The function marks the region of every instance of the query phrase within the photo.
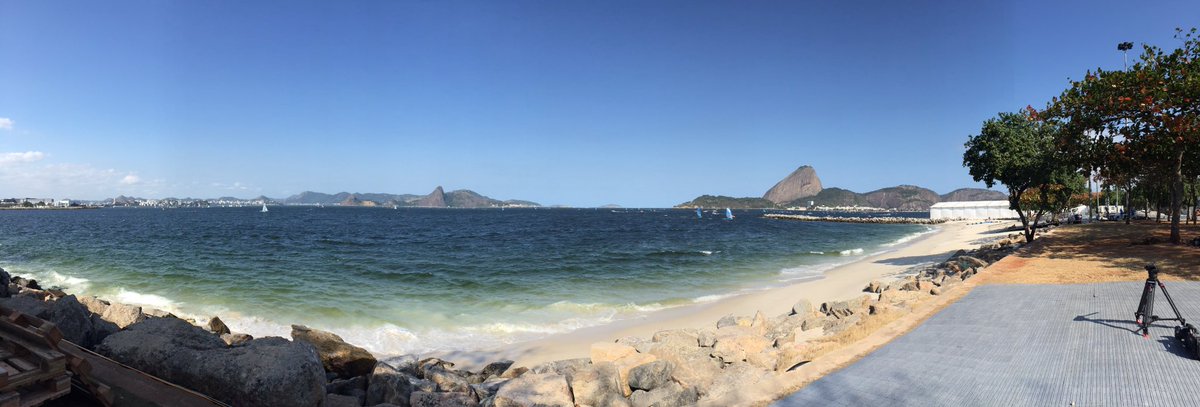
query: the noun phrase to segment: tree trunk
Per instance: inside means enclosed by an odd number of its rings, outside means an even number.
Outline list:
[[[1178,148],[1176,155],[1176,159],[1171,194],[1171,234],[1170,241],[1174,244],[1180,244],[1182,240],[1180,232],[1180,217],[1182,209],[1182,203],[1184,191],[1184,186],[1182,168],[1184,149]]]
[[[1010,204],[1017,213],[1023,227],[1023,233],[1028,243],[1033,241],[1034,230],[1030,227],[1029,220],[1025,213],[1021,207],[1019,198],[1024,191],[1014,191],[1010,190],[1009,199]]]

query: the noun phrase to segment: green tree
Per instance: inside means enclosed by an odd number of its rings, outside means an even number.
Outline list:
[[[1027,241],[1033,241],[1036,227],[1044,214],[1062,211],[1070,202],[1069,197],[1079,191],[1082,178],[1078,174],[1075,163],[1056,154],[1054,143],[1058,128],[1052,124],[1033,120],[1029,117],[1018,113],[1000,113],[997,117],[984,121],[980,134],[971,136],[965,144],[966,150],[963,157],[963,165],[968,168],[974,180],[984,182],[989,188],[998,183],[1005,185],[1008,189],[1010,208],[1017,212]]]
[[[1192,31],[1177,30],[1176,37],[1183,45],[1171,52],[1145,44],[1138,62],[1125,71],[1107,71],[1100,69],[1088,73],[1082,81],[1072,82],[1070,88],[1050,103],[1044,114],[1046,118],[1061,123],[1065,129],[1057,143],[1058,147],[1086,144],[1088,140],[1100,144],[1118,142],[1125,146],[1127,157],[1137,163],[1139,176],[1166,179],[1170,190],[1171,224],[1171,241],[1178,244],[1181,240],[1179,226],[1184,190],[1184,180],[1196,177],[1194,166],[1186,162],[1200,150],[1200,38]],[[1096,155],[1091,155],[1093,165],[1102,166]],[[1103,147],[1091,150],[1107,150]]]

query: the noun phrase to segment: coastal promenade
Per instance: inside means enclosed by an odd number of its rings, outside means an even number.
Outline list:
[[[1200,380],[1200,362],[1186,356],[1180,343],[1173,338],[1173,322],[1155,323],[1148,340],[1136,333],[1133,317],[1146,277],[1140,266],[1153,262],[1159,265],[1162,277],[1185,318],[1200,319],[1200,249],[1160,243],[1167,230],[1160,225],[1095,224],[1062,228],[981,272],[972,291],[910,331],[851,364],[814,381],[794,393],[775,402],[774,406],[828,405],[833,406],[885,404],[894,405],[1142,405],[1165,406],[1200,405],[1200,394],[1188,391]],[[1160,293],[1156,308],[1160,316],[1171,312]],[[1183,231],[1188,237],[1200,233],[1200,228],[1190,226]]]
[[[1142,282],[1116,283],[1061,285],[988,285],[979,287],[925,322],[920,327],[848,367],[816,381],[800,391],[773,404],[779,407],[818,405],[835,406],[888,405],[921,406],[940,405],[1009,406],[1027,405],[1088,406],[1200,406],[1200,392],[1191,391],[1200,380],[1200,362],[1185,356],[1169,322],[1155,323],[1149,340],[1134,332],[1133,314],[1141,294]],[[1200,282],[1168,282],[1168,287],[1185,317],[1200,318]],[[1171,312],[1159,294],[1159,315]]]

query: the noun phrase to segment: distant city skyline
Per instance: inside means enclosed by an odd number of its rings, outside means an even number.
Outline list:
[[[118,196],[215,198],[224,196],[285,198],[303,191],[425,194],[440,185],[447,190],[469,189],[497,199],[526,199],[546,205],[666,207],[706,194],[757,197],[800,165],[813,165],[824,185],[864,192],[905,183],[945,193],[960,187],[980,187],[960,165],[964,141],[995,113],[1042,105],[1091,68],[1121,69],[1119,42],[1132,41],[1131,62],[1145,43],[1174,48],[1174,28],[1195,26],[1200,4],[1193,2],[938,2],[353,2],[143,2],[67,3],[0,0],[0,196],[96,200]]]

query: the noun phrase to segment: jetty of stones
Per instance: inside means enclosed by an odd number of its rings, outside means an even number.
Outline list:
[[[880,224],[924,224],[929,225],[945,223],[946,219],[913,218],[909,217],[844,217],[822,216],[799,215],[783,214],[767,214],[762,217],[774,219],[801,221],[826,222],[855,223]]]

